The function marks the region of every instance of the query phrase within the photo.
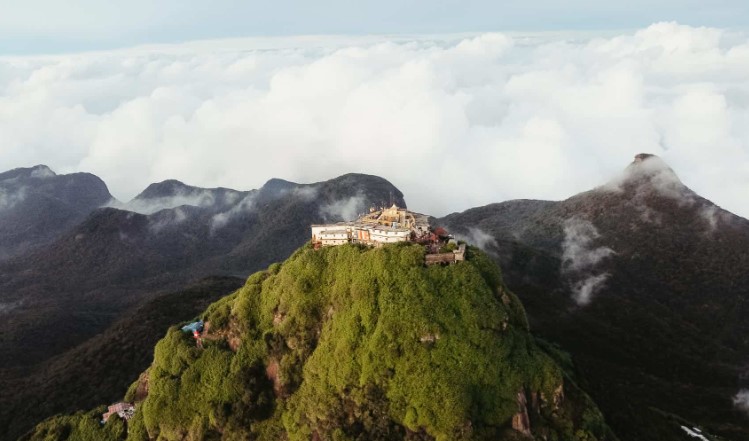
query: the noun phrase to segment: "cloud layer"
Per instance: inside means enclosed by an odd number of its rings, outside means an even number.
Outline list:
[[[413,209],[436,215],[511,198],[562,199],[606,182],[642,151],[660,154],[688,186],[737,214],[749,216],[744,200],[749,191],[749,44],[747,35],[721,30],[660,23],[632,33],[598,38],[573,34],[485,34],[469,37],[343,38],[218,41],[61,56],[0,58],[0,169],[44,163],[59,172],[90,171],[104,178],[117,198],[127,200],[151,183],[170,178],[205,187],[256,188],[273,176],[303,183],[322,180],[353,171],[381,175],[400,187]]]

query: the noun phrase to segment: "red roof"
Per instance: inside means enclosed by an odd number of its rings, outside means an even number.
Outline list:
[[[448,231],[441,227],[437,227],[434,231],[434,232],[436,235],[441,237],[448,236]]]

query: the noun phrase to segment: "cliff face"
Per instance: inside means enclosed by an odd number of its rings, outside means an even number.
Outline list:
[[[124,399],[138,402],[147,381],[147,396],[139,404],[125,436],[116,419],[91,434],[89,429],[80,429],[101,439],[164,440],[234,439],[347,440],[435,439],[440,440],[497,439],[526,439],[532,436],[548,439],[615,440],[595,406],[554,359],[564,360],[564,356],[546,344],[544,351],[529,333],[524,311],[517,298],[505,288],[498,268],[481,252],[470,248],[466,261],[450,266],[424,266],[424,248],[407,244],[373,249],[345,246],[315,250],[305,246],[286,261],[251,276],[242,289],[210,306],[200,317],[206,322],[202,349],[176,326],[155,347],[154,361],[147,374],[134,384]],[[26,439],[62,439],[54,433],[73,433],[95,414],[51,418],[37,427]]]

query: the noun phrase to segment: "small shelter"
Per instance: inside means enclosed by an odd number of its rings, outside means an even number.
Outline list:
[[[106,423],[111,416],[115,414],[119,415],[123,419],[127,421],[131,419],[134,415],[135,411],[134,405],[131,403],[124,402],[120,402],[108,406],[108,411],[102,415],[102,423]]]
[[[182,327],[181,330],[184,332],[189,333],[193,333],[197,331],[198,333],[202,333],[202,332],[204,328],[204,322],[202,321],[198,321],[191,323]]]

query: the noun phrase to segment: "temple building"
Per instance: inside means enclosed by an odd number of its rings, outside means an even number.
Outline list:
[[[349,243],[360,243],[368,245],[378,246],[383,244],[410,241],[420,241],[432,234],[429,225],[428,216],[410,211],[393,205],[389,208],[378,209],[372,208],[369,213],[361,216],[354,221],[322,225],[311,225],[312,241],[316,247],[325,246],[334,246]]]

